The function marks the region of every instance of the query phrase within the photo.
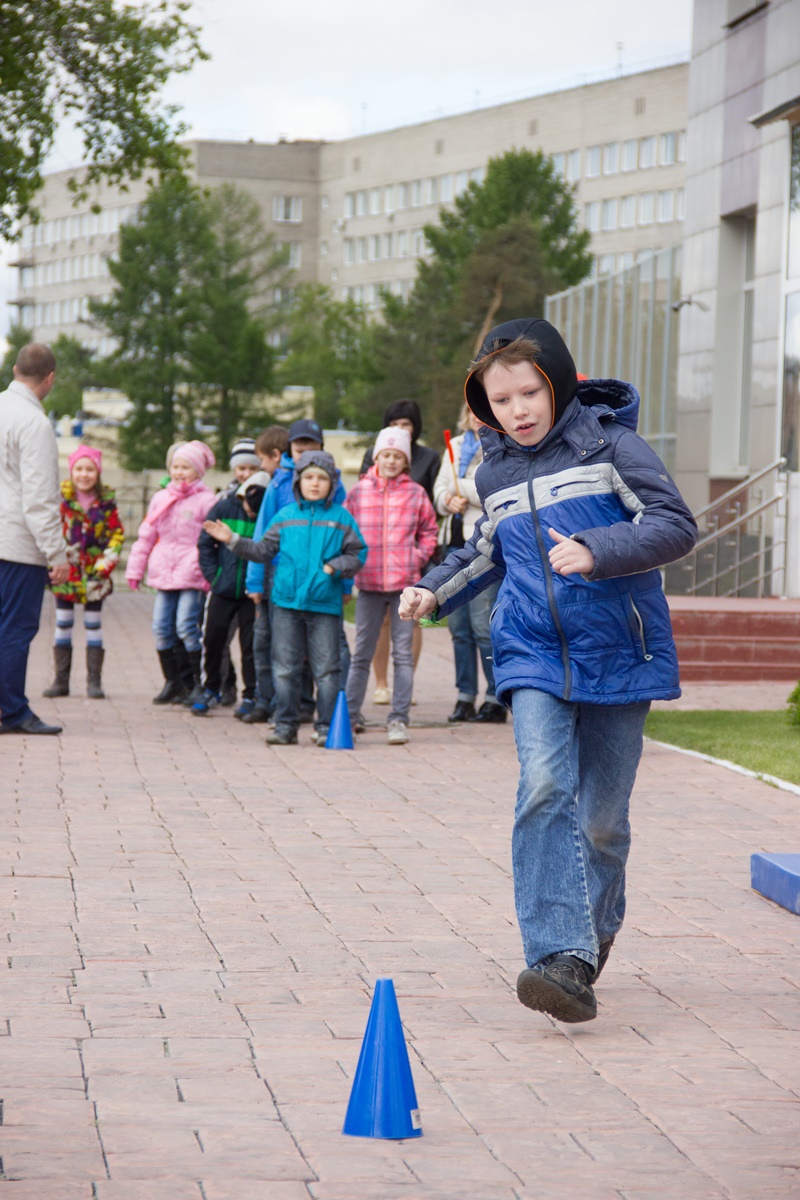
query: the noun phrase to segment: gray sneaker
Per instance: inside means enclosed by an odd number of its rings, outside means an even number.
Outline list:
[[[408,727],[402,720],[393,720],[388,723],[388,730],[387,741],[389,745],[401,745],[407,743],[409,739]]]
[[[517,995],[522,1004],[534,1010],[546,1013],[561,1022],[576,1023],[594,1019],[597,1015],[597,1005],[590,981],[594,974],[592,966],[575,956],[558,953],[526,970],[519,975],[517,983]]]

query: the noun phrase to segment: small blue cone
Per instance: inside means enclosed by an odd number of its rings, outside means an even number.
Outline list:
[[[337,699],[332,719],[325,744],[325,749],[350,750],[354,748],[351,724],[345,691],[340,689]]]
[[[343,1130],[346,1135],[397,1140],[422,1136],[420,1115],[394,987],[392,979],[378,979],[347,1109]]]

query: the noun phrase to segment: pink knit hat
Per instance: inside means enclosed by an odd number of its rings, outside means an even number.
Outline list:
[[[175,447],[172,457],[172,463],[176,459],[180,459],[188,463],[195,471],[199,479],[211,468],[215,466],[215,457],[210,447],[205,443],[199,440],[193,440],[179,444]]]
[[[376,459],[380,451],[388,449],[397,450],[404,454],[409,465],[411,460],[411,436],[409,431],[399,426],[390,426],[381,430],[376,439],[373,452],[373,458]]]
[[[77,461],[83,458],[87,458],[91,460],[97,468],[99,473],[102,468],[102,452],[96,448],[81,444],[69,455],[68,462],[69,471],[71,472],[74,465]]]

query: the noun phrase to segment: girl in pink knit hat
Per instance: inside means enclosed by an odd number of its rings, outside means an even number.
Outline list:
[[[156,589],[152,626],[165,683],[153,702],[161,704],[183,700],[190,704],[201,694],[201,653],[200,620],[208,586],[200,568],[197,545],[203,522],[215,501],[214,493],[203,481],[204,473],[215,465],[214,454],[204,442],[194,440],[177,445],[169,461],[170,482],[152,497],[145,520],[141,524],[127,564],[126,575],[131,590],[138,590],[147,572],[146,584]],[[185,649],[191,666],[194,685],[189,694],[181,675],[177,650],[180,642]]]
[[[124,535],[113,491],[101,483],[102,454],[99,449],[81,444],[73,451],[68,460],[70,475],[61,485],[61,518],[70,569],[68,581],[51,586],[56,604],[56,626],[54,648],[55,680],[43,695],[55,697],[68,695],[72,656],[72,636],[75,603],[83,606],[86,642],[87,694],[89,698],[104,699],[101,680],[104,655],[101,612],[103,601],[112,591],[111,575],[118,561]]]

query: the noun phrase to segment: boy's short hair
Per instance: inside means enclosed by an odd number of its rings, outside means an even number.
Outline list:
[[[257,455],[271,456],[277,449],[282,455],[288,451],[288,429],[278,425],[272,425],[263,431],[255,441],[255,450]]]
[[[542,351],[540,344],[531,338],[524,336],[520,336],[484,356],[473,361],[469,368],[469,374],[481,383],[486,372],[489,368],[495,365],[511,366],[523,362],[529,362],[538,369],[538,364]]]

